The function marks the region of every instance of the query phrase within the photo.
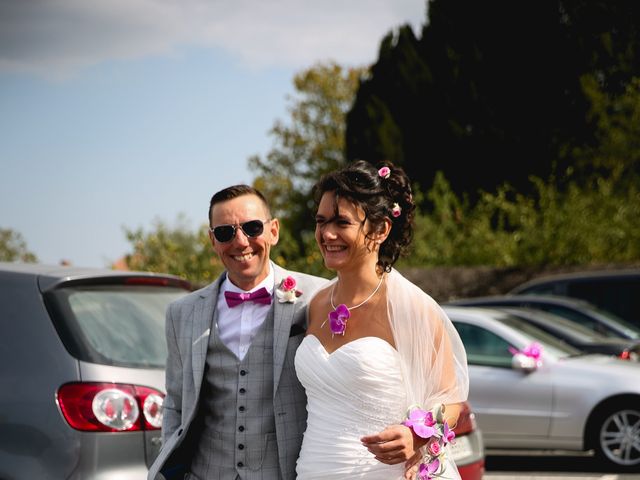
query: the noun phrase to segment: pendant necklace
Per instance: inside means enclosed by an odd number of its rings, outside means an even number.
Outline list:
[[[327,319],[321,324],[320,328],[323,328],[327,321],[329,321],[330,329],[332,333],[332,337],[337,334],[344,336],[346,329],[347,321],[350,317],[350,311],[355,309],[363,305],[371,299],[376,294],[380,287],[384,278],[384,274],[382,274],[378,284],[374,290],[365,300],[354,306],[348,307],[344,304],[340,304],[336,307],[334,303],[334,293],[337,282],[333,285],[330,296],[330,302],[333,309],[329,314]]]

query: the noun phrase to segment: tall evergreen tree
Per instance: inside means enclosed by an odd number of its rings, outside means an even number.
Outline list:
[[[443,171],[454,191],[474,195],[478,189],[492,191],[506,180],[524,194],[531,188],[530,175],[546,177],[556,164],[562,170],[573,163],[571,154],[575,147],[595,142],[588,114],[589,104],[582,89],[581,79],[588,75],[597,78],[605,93],[621,93],[632,77],[640,75],[640,3],[629,0],[557,0],[553,2],[513,2],[509,1],[471,2],[460,0],[429,0],[427,22],[418,39],[408,25],[388,34],[381,43],[378,60],[361,84],[353,107],[347,117],[347,159],[361,158],[374,162],[385,158],[401,164],[425,191],[429,188],[437,171]]]

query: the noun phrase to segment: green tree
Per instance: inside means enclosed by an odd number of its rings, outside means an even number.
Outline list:
[[[21,262],[34,263],[38,261],[38,260],[35,254],[28,250],[27,246],[22,234],[11,229],[5,228],[0,228],[0,261],[9,262]]]
[[[405,261],[407,265],[426,266],[484,265],[495,266],[518,266],[577,265],[637,262],[640,258],[640,182],[629,182],[627,178],[612,174],[606,177],[594,176],[587,180],[570,177],[560,180],[552,175],[546,181],[536,177],[531,178],[533,194],[525,195],[518,193],[510,186],[504,184],[494,193],[483,192],[478,202],[472,203],[455,195],[442,173],[438,173],[433,186],[427,195],[434,208],[429,213],[418,217],[413,254]]]
[[[213,281],[224,270],[222,265],[212,248],[207,231],[208,226],[204,225],[195,231],[191,230],[184,216],[179,215],[175,225],[171,226],[160,220],[155,220],[152,230],[146,231],[140,228],[134,230],[124,227],[126,237],[132,246],[132,252],[126,255],[126,261],[128,269],[135,270],[168,273],[180,276],[187,279],[196,286],[203,286]]]
[[[275,139],[275,146],[263,159],[258,156],[249,158],[249,169],[256,173],[253,185],[266,195],[272,206],[273,214],[279,218],[282,225],[280,242],[274,250],[274,259],[288,268],[300,269],[306,272],[326,275],[314,241],[313,204],[311,197],[311,186],[324,173],[345,164],[345,115],[352,105],[359,79],[367,72],[362,68],[344,68],[334,62],[316,65],[297,74],[293,81],[297,95],[289,98],[289,110],[291,117],[289,122],[276,121],[270,133]]]
[[[586,96],[590,101],[589,118],[596,125],[595,141],[591,144],[574,147],[571,155],[576,159],[577,167],[588,172],[596,172],[621,178],[625,177],[632,182],[637,181],[640,174],[640,77],[634,77],[625,87],[624,91],[619,94],[613,94],[605,91],[601,88],[597,79],[591,74],[582,78],[582,83]]]

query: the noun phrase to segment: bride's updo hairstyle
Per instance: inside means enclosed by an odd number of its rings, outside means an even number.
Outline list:
[[[367,238],[373,241],[372,234],[382,229],[385,218],[391,219],[392,228],[387,238],[380,246],[377,265],[384,271],[389,272],[401,254],[405,254],[412,238],[415,207],[412,195],[410,181],[402,168],[395,166],[390,162],[382,162],[375,166],[363,160],[358,160],[340,169],[324,175],[314,186],[312,192],[317,206],[325,192],[334,192],[336,199],[335,211],[338,215],[337,200],[341,198],[352,202],[362,208],[371,227],[371,231],[367,233]]]

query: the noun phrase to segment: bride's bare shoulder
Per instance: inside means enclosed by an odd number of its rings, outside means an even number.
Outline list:
[[[317,319],[326,317],[328,309],[327,307],[330,303],[330,296],[331,286],[323,288],[316,293],[313,298],[310,302],[308,311],[309,315],[309,321],[310,325],[314,325],[316,323]]]
[[[319,306],[327,304],[329,302],[330,296],[331,286],[327,286],[318,291],[313,297],[310,302],[309,306],[311,311]]]

